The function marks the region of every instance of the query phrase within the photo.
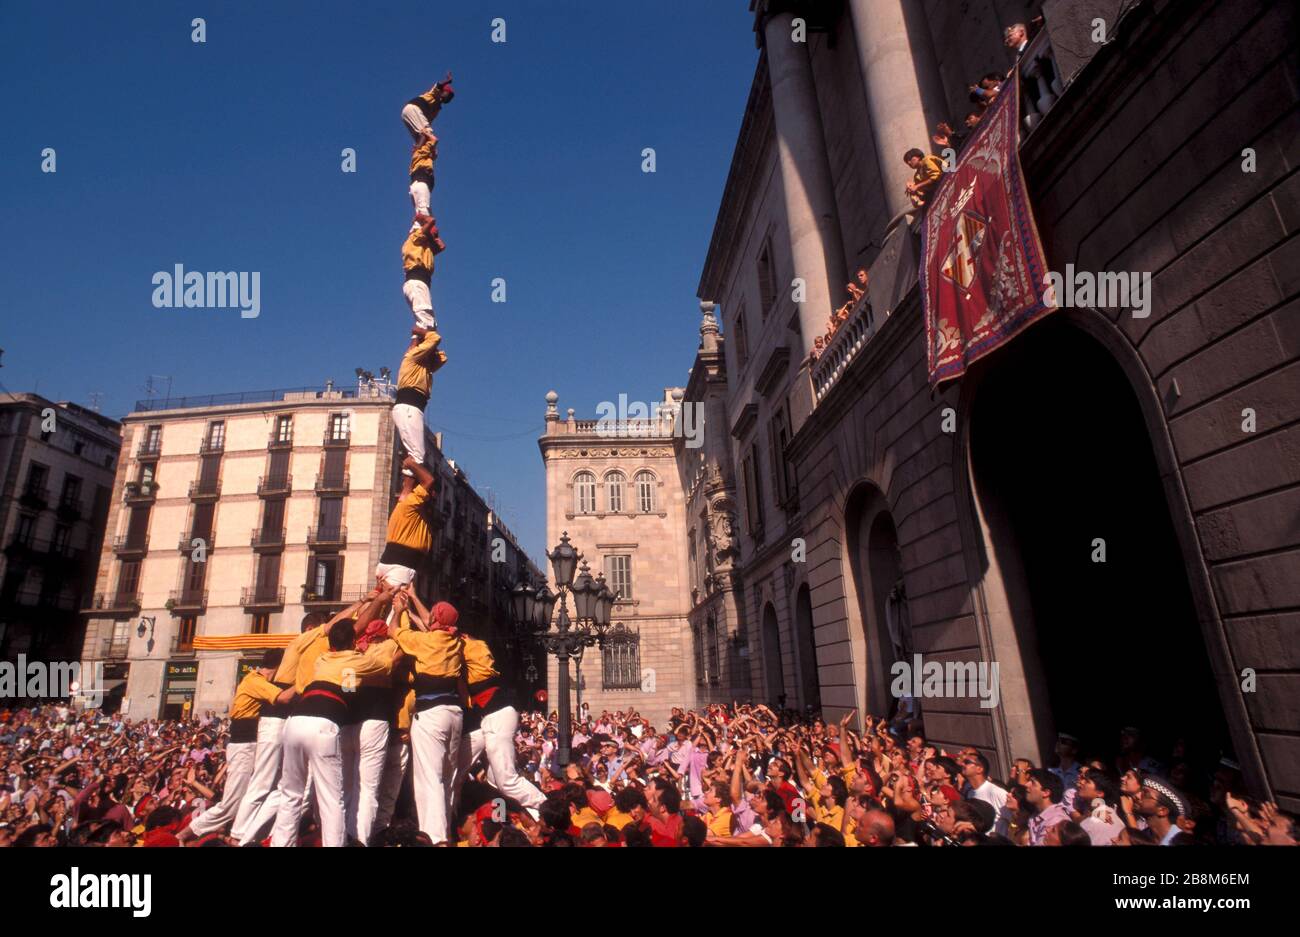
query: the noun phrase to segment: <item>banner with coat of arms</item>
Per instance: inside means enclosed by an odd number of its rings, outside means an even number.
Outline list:
[[[925,315],[929,379],[932,386],[961,376],[971,364],[1056,307],[1047,291],[1047,266],[1025,186],[1018,153],[1019,99],[1018,72],[1014,72],[967,142],[952,172],[946,172],[928,200],[922,227],[921,287]]]

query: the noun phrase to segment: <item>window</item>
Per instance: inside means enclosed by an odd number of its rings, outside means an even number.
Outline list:
[[[29,467],[26,490],[29,494],[40,495],[44,494],[49,473],[48,467],[32,462]]]
[[[160,453],[160,446],[162,426],[160,424],[148,426],[139,454],[143,456],[156,455]]]
[[[119,575],[117,595],[121,597],[132,597],[137,593],[138,589],[141,564],[139,560],[122,561]]]
[[[708,681],[708,677],[703,648],[703,634],[699,627],[693,627],[693,644],[696,679],[697,685],[705,685]]]
[[[638,510],[642,513],[653,513],[656,509],[656,495],[657,481],[653,473],[646,469],[637,473],[635,478],[638,502]]]
[[[203,590],[206,562],[195,562],[190,559],[186,561],[188,567],[185,578],[185,587],[183,592],[185,599],[191,599],[200,595]]]
[[[707,681],[712,685],[717,685],[720,681],[720,667],[717,623],[715,617],[710,615],[707,621],[704,640],[705,640]]]
[[[743,304],[738,308],[733,329],[735,364],[737,372],[741,371],[747,363],[749,355],[745,323],[745,310]]]
[[[743,463],[743,473],[745,492],[747,528],[749,534],[761,540],[763,525],[761,482],[756,446],[751,446],[750,453],[745,456]]]
[[[596,495],[595,476],[589,472],[582,472],[574,477],[574,514],[590,514],[596,511]]]
[[[339,498],[321,498],[319,502],[318,527],[318,535],[324,539],[335,539],[342,533],[343,499]]]
[[[763,320],[769,315],[775,303],[777,293],[775,268],[771,241],[770,236],[764,243],[757,260],[757,267],[760,296],[760,313]]]
[[[608,572],[609,589],[616,594],[619,601],[627,601],[633,598],[632,584],[631,555],[610,555],[605,557],[605,565]]]
[[[58,555],[62,555],[66,550],[69,543],[70,529],[67,525],[59,524],[54,527],[54,533],[51,543],[51,553]]]
[[[177,637],[177,650],[182,650],[187,651],[192,649],[193,642],[196,630],[197,620],[194,616],[181,617]]]
[[[289,445],[292,441],[292,417],[284,415],[277,417],[274,440],[278,444]]]
[[[224,449],[224,432],[225,426],[224,421],[215,421],[209,424],[206,445],[205,447],[207,451],[218,451]]]
[[[778,504],[783,506],[792,500],[796,492],[792,469],[785,455],[785,450],[790,438],[790,431],[788,417],[785,411],[781,410],[770,422],[768,439],[769,445],[770,467],[775,486]]]
[[[141,463],[138,476],[138,482],[143,486],[152,484],[155,478],[155,471],[156,463],[148,462],[150,463]]]
[[[626,629],[622,624],[617,624],[608,634],[606,645],[602,650],[602,689],[639,689],[641,685],[639,654],[639,632]]]
[[[627,478],[620,472],[612,472],[606,476],[607,511],[612,514],[624,512],[624,489]]]
[[[333,442],[346,442],[349,437],[349,415],[345,413],[337,413],[331,415],[330,420],[328,441]]]
[[[270,615],[266,612],[252,615],[251,633],[256,634],[269,634]]]
[[[19,517],[14,536],[15,542],[21,545],[30,546],[33,541],[36,517],[30,515],[19,515]]]
[[[342,557],[336,555],[315,557],[311,563],[312,578],[308,588],[310,600],[337,600],[341,593],[342,569]]]
[[[74,475],[68,474],[64,479],[61,497],[61,504],[68,506],[72,506],[77,505],[80,500],[81,489],[82,485],[82,479]]]

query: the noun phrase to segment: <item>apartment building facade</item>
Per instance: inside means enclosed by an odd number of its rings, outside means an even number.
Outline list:
[[[327,388],[141,402],[123,421],[123,440],[94,597],[84,608],[87,626],[83,660],[104,662],[108,690],[130,718],[177,718],[226,709],[239,679],[265,647],[284,645],[309,612],[334,613],[359,599],[373,585],[373,570],[385,544],[387,519],[399,485],[398,447],[391,420],[392,386],[364,380],[354,389]],[[442,456],[439,438],[429,435],[427,460],[439,476],[438,504],[428,510],[436,546],[416,583],[426,601],[446,599],[462,606],[467,619],[486,627],[489,619],[485,517],[462,472]]]
[[[101,550],[120,445],[120,424],[74,403],[50,401],[33,393],[0,395],[0,565],[0,660],[14,660],[19,653],[31,659],[75,660],[81,648],[83,622],[78,613],[93,587],[96,561]]]

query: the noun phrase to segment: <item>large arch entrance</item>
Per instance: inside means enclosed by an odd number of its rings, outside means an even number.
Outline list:
[[[846,525],[853,586],[857,597],[862,633],[854,643],[862,648],[863,662],[858,668],[864,690],[866,710],[872,715],[892,718],[899,703],[890,693],[891,669],[896,660],[910,660],[913,648],[897,533],[886,499],[878,489],[865,485],[854,492],[846,506]]]
[[[816,644],[809,587],[805,584],[798,591],[795,603],[795,630],[799,653],[800,687],[801,701],[806,709],[819,710],[821,707],[820,686],[816,653]]]
[[[1023,678],[1024,687],[1003,694],[1025,702],[1020,729],[1011,728],[1012,755],[1031,755],[1033,740],[1042,756],[1050,752],[1055,731],[1079,736],[1086,751],[1105,757],[1116,752],[1122,727],[1142,728],[1148,753],[1162,759],[1182,740],[1187,758],[1207,761],[1229,744],[1227,728],[1153,449],[1137,398],[1117,361],[1096,341],[1062,316],[1037,325],[980,369],[970,405],[969,456],[973,492],[989,550],[988,560],[1005,590],[1004,615],[991,617],[994,658],[1001,664],[1002,680]]]
[[[780,642],[780,631],[775,609],[769,602],[764,609],[762,623],[762,640],[765,688],[769,705],[775,708],[787,706],[791,701],[787,700],[784,678]]]

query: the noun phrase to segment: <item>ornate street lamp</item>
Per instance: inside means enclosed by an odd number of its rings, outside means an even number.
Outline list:
[[[572,730],[570,708],[569,660],[581,660],[585,647],[604,646],[614,596],[605,585],[603,576],[591,577],[587,562],[582,562],[580,575],[574,578],[581,556],[571,544],[565,531],[560,542],[548,556],[554,573],[558,594],[552,592],[544,582],[538,587],[527,581],[521,581],[510,593],[516,631],[522,639],[535,640],[557,659],[560,727],[557,756],[561,767],[569,763]],[[574,602],[574,618],[569,618],[568,597],[571,592]],[[559,606],[552,628],[552,614],[557,602]]]

